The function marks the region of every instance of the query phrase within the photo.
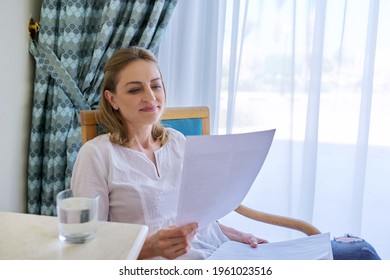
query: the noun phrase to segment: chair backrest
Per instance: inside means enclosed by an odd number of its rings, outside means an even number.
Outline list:
[[[168,107],[166,108],[161,121],[164,126],[173,128],[181,132],[185,135],[206,135],[210,134],[210,116],[208,107],[204,106],[200,106],[198,107]],[[87,141],[92,139],[99,134],[98,127],[99,125],[96,118],[99,113],[99,110],[82,110],[80,113],[81,119],[82,141],[83,145]]]

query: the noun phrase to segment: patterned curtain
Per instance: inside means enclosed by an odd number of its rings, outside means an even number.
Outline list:
[[[119,0],[42,0],[39,39],[31,41],[29,50],[36,62],[36,67],[33,102],[28,174],[28,197],[27,206],[29,214],[56,215],[55,197],[59,191],[69,188],[72,168],[81,144],[80,110],[96,108],[100,95],[99,90],[103,75],[102,70],[107,59],[118,48],[136,45],[147,48],[156,54],[162,34],[166,27],[178,0],[135,0],[131,1]]]

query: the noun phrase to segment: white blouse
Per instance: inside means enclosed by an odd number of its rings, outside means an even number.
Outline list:
[[[175,225],[175,221],[177,208],[185,141],[185,137],[178,131],[169,128],[170,138],[168,142],[155,152],[156,166],[147,158],[146,154],[110,142],[108,134],[101,135],[85,143],[80,150],[73,171],[71,185],[72,189],[93,189],[99,192],[100,196],[99,205],[99,219],[117,222],[143,224],[148,225],[150,234],[162,228]],[[191,250],[180,259],[204,259],[211,255],[220,245],[229,239],[222,232],[219,226],[216,222],[198,232],[191,244]]]

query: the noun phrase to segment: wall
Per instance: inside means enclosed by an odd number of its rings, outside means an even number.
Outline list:
[[[1,131],[0,144],[0,211],[26,212],[27,165],[30,130],[31,106],[33,91],[34,67],[34,61],[28,50],[30,39],[27,26],[30,18],[39,19],[39,13],[41,4],[41,0],[2,0],[0,12],[1,25],[0,48],[0,83],[1,87],[0,118],[0,127]]]

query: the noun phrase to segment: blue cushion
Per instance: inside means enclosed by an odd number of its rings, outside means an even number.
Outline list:
[[[202,135],[202,119],[198,118],[189,118],[187,119],[182,119],[166,120],[162,120],[161,122],[165,127],[169,127],[178,130],[186,136],[191,135]]]

